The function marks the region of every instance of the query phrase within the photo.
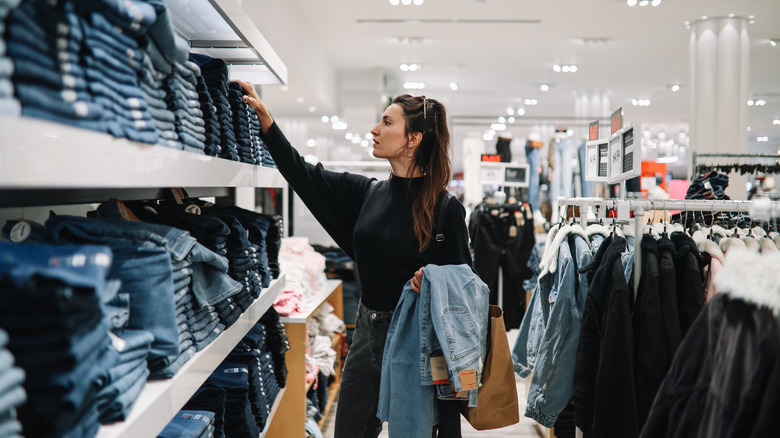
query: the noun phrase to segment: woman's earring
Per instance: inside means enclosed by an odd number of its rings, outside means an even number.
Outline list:
[[[413,148],[410,144],[407,148],[407,149],[405,152],[405,156],[408,158],[412,158],[412,150]]]

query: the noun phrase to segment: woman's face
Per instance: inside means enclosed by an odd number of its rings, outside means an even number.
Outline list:
[[[396,104],[391,104],[385,111],[380,122],[370,131],[373,136],[373,155],[378,158],[383,158],[387,159],[394,158],[404,154],[404,150],[408,144],[408,137],[405,131],[406,121],[404,117],[402,108]]]

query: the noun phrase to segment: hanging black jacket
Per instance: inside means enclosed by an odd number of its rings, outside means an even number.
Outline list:
[[[671,438],[698,437],[761,437],[778,436],[780,429],[780,328],[772,310],[724,293],[718,280],[727,273],[728,263],[715,280],[721,292],[715,295],[691,327],[659,391],[641,435],[642,438],[666,437]],[[747,289],[747,294],[780,294],[776,283],[771,290]],[[743,284],[742,288],[755,281],[748,274],[732,279],[732,283]],[[780,262],[766,269],[777,269]]]
[[[638,436],[639,430],[637,418],[636,395],[634,380],[634,346],[631,319],[632,294],[627,285],[620,254],[626,249],[626,240],[617,236],[611,242],[605,241],[590,264],[580,270],[581,274],[596,268],[586,301],[578,346],[573,394],[577,426],[586,433],[592,432],[595,437],[614,437],[629,438]]]
[[[682,331],[680,327],[680,316],[677,299],[675,257],[676,252],[673,242],[667,238],[663,237],[657,240],[659,255],[659,295],[661,306],[668,356],[672,359],[682,340]]]
[[[635,380],[637,400],[637,414],[640,427],[646,420],[656,394],[669,368],[673,357],[668,346],[659,291],[660,274],[659,276],[658,243],[651,235],[644,235],[641,240],[642,262],[642,268],[639,286],[636,296],[632,318],[635,353]]]
[[[706,299],[703,284],[704,279],[700,268],[702,259],[695,243],[691,237],[682,232],[674,232],[670,237],[676,248],[675,266],[676,283],[681,332],[683,337],[705,305]]]

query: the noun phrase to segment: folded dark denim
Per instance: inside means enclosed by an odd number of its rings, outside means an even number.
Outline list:
[[[220,438],[224,436],[225,408],[226,394],[224,389],[207,381],[196,392],[184,406],[183,409],[192,410],[200,410],[209,411],[214,413],[214,438]]]
[[[168,424],[157,438],[199,438],[203,432],[211,427],[214,422],[215,413],[207,411],[181,410]]]

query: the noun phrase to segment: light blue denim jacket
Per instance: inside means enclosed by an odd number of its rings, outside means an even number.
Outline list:
[[[554,251],[543,258],[543,271],[531,301],[533,307],[529,307],[520,329],[512,354],[516,370],[523,378],[533,371],[529,388],[526,416],[534,419],[546,427],[552,427],[560,413],[571,399],[581,316],[588,290],[586,275],[577,273],[577,269],[588,264],[592,257],[588,241],[581,227],[577,226],[564,226],[555,236],[554,243],[547,249]],[[575,246],[569,244],[571,238]]]
[[[445,266],[429,265],[425,267],[420,295],[411,290],[411,282],[407,282],[393,315],[388,332],[383,358],[377,416],[383,421],[388,421],[390,437],[413,437],[430,438],[431,428],[439,420],[435,402],[436,388],[433,383],[429,354],[442,353],[446,362],[450,381],[456,391],[462,391],[461,372],[474,372],[477,383],[481,380],[482,367],[486,351],[489,299],[489,289],[467,264]],[[476,406],[477,389],[469,390],[469,406]]]

